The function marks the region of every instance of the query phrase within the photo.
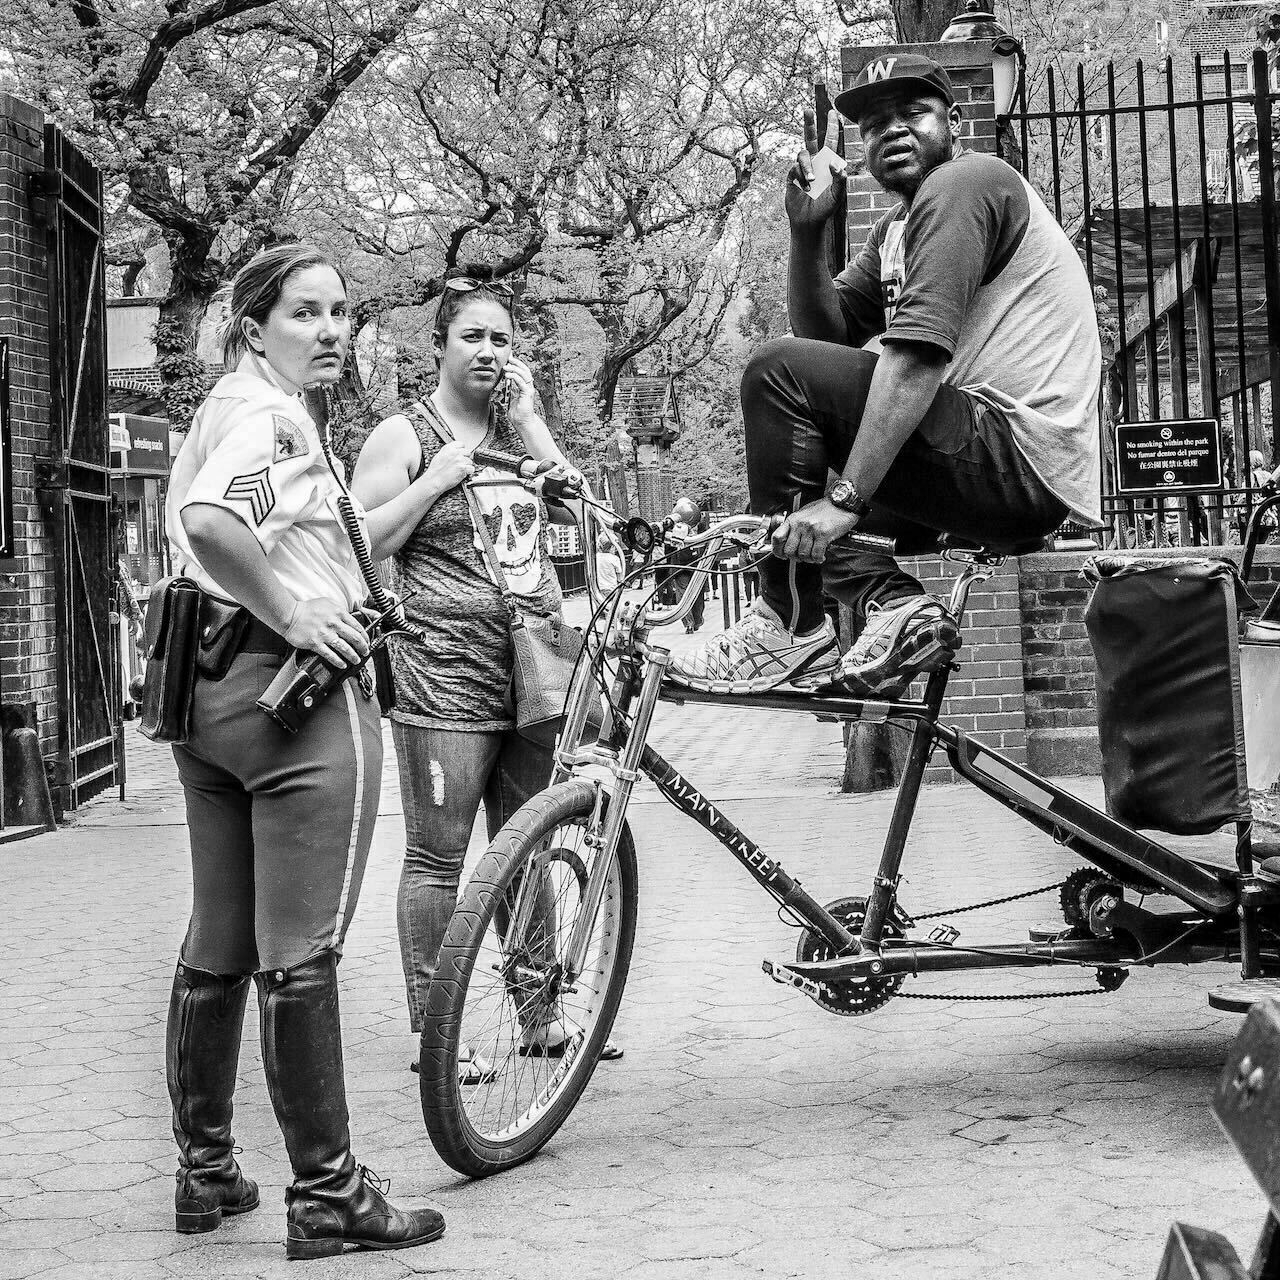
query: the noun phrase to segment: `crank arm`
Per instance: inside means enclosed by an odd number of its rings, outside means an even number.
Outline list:
[[[794,988],[816,1000],[824,996],[823,984],[792,971],[786,965],[766,959],[762,963],[762,971],[779,984]]]

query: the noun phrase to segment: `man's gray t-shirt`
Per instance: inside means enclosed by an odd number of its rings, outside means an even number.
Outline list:
[[[1098,403],[1101,357],[1095,310],[1086,273],[1071,243],[1032,188],[1012,167],[994,156],[962,153],[928,173],[908,210],[900,205],[874,227],[866,244],[835,282],[852,344],[860,346],[877,333],[883,342],[919,342],[939,348],[950,358],[944,380],[1001,411],[1009,421],[1016,446],[1048,489],[1069,507],[1075,518],[1101,523]]]
[[[391,718],[407,724],[463,731],[499,731],[515,724],[506,701],[513,663],[508,610],[483,553],[463,488],[459,485],[441,496],[429,509],[393,560],[393,587],[405,600],[405,615],[423,633],[424,643],[396,642],[392,648],[397,703]],[[475,488],[506,581],[520,608],[546,617],[558,611],[562,602],[558,580],[545,545],[546,512],[541,499],[517,484],[494,484]],[[419,408],[407,416],[421,443],[424,470],[442,445]],[[525,452],[523,443],[511,427],[496,427],[486,446],[518,455]],[[481,468],[476,478],[500,480],[505,473]]]

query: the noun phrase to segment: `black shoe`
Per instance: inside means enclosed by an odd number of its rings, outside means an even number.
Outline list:
[[[294,1184],[285,1192],[288,1211],[287,1258],[306,1259],[338,1255],[347,1246],[378,1251],[408,1248],[438,1239],[446,1229],[443,1217],[433,1209],[399,1210],[385,1200],[385,1185],[356,1162],[351,1154],[341,1045],[335,953],[326,952],[290,970],[279,970],[257,975],[261,1016],[263,1058],[269,1093],[294,1171]]]
[[[173,1129],[179,1152],[175,1199],[175,1227],[179,1233],[190,1234],[212,1231],[220,1225],[224,1214],[247,1213],[260,1205],[257,1184],[243,1176],[236,1161],[231,1131],[232,1105],[249,977],[209,975],[179,962],[175,975],[169,1010],[166,1043],[167,1082],[173,1109]]]

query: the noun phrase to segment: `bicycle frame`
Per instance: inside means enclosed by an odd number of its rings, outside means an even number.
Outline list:
[[[1258,910],[1280,902],[1280,891],[1255,877],[1249,823],[1237,823],[1234,876],[1210,869],[1161,845],[939,718],[951,667],[932,673],[920,700],[887,702],[838,696],[817,696],[789,688],[748,695],[711,693],[663,684],[670,652],[648,642],[649,626],[676,621],[688,610],[720,551],[709,548],[675,607],[624,615],[608,716],[598,741],[583,743],[589,705],[598,695],[596,663],[582,663],[566,703],[567,720],[556,751],[554,783],[589,769],[611,776],[601,843],[607,856],[614,849],[634,786],[641,773],[650,778],[668,801],[714,836],[781,907],[824,940],[832,959],[765,964],[765,970],[777,980],[817,996],[822,983],[966,969],[1078,965],[1116,968],[1138,963],[1239,960],[1243,979],[1264,973]],[[659,699],[672,702],[802,712],[827,720],[895,721],[910,728],[911,741],[877,872],[856,937],[646,741]],[[926,769],[938,745],[960,777],[1117,880],[1145,884],[1184,903],[1185,912],[1155,912],[1120,899],[1105,904],[1108,927],[1101,936],[1057,937],[977,948],[954,947],[950,942],[908,941],[889,935],[888,924],[912,924],[896,902],[901,863]],[[949,610],[962,623],[970,587],[994,573],[1004,559],[980,551],[944,553],[964,566],[953,587]],[[597,860],[568,955],[571,968],[579,967],[605,884],[606,856]],[[1266,970],[1280,972],[1280,955],[1266,954]],[[714,543],[716,530],[684,545]]]

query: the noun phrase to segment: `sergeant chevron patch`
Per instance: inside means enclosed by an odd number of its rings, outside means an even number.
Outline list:
[[[258,471],[236,477],[229,483],[223,498],[249,502],[255,525],[261,525],[273,509],[276,501],[275,495],[269,479],[269,468],[265,467]]]

